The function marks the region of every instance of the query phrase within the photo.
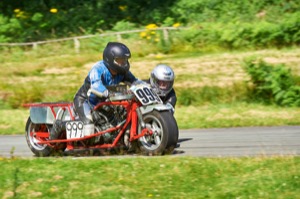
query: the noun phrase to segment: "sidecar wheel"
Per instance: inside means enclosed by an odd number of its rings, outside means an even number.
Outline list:
[[[178,127],[175,119],[171,113],[167,111],[163,112],[154,111],[147,114],[142,117],[147,127],[151,129],[153,133],[152,135],[147,135],[139,138],[139,148],[142,153],[146,155],[160,155],[172,153],[178,141]],[[139,133],[141,132],[141,128],[139,125]]]
[[[49,132],[50,134],[50,130],[48,126],[44,124],[34,124],[29,117],[26,124],[25,133],[26,140],[29,147],[34,154],[39,157],[43,157],[48,156],[51,154],[52,150],[53,149],[49,146],[45,144],[39,144],[37,143],[38,141],[35,136],[35,133],[33,132]],[[43,139],[47,139],[49,138],[45,138]]]

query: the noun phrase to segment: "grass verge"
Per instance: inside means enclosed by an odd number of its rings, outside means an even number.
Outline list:
[[[286,198],[297,198],[300,194],[300,157],[292,157],[220,158],[201,158],[164,156],[164,157],[108,158],[92,158],[88,159],[74,158],[50,158],[22,159],[4,158],[0,159],[0,198],[16,197],[21,198]]]
[[[202,128],[215,128],[226,127],[261,126],[272,126],[295,125],[300,125],[300,109],[297,109],[289,107],[267,106],[259,104],[247,103],[234,103],[232,104],[221,104],[202,106],[183,106],[176,108],[175,117],[178,123],[179,129]]]

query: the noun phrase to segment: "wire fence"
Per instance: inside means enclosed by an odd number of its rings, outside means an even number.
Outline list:
[[[98,37],[115,36],[117,37],[117,41],[121,41],[121,35],[125,34],[136,33],[142,32],[150,30],[158,30],[163,31],[163,37],[166,42],[169,38],[169,32],[167,31],[174,30],[178,30],[183,28],[177,27],[178,28],[172,27],[159,27],[161,28],[148,29],[144,29],[130,30],[117,32],[105,33],[90,35],[79,36],[57,39],[42,41],[29,42],[21,43],[0,43],[0,46],[32,46],[34,50],[35,49],[39,47],[37,46],[40,45],[50,43],[60,42],[73,40],[74,44],[74,48],[77,53],[80,51],[80,40],[89,38]]]

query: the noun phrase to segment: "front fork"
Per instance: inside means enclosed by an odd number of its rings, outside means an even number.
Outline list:
[[[132,106],[131,116],[132,120],[130,134],[130,141],[132,141],[140,138],[146,135],[152,135],[153,133],[151,129],[147,128],[145,122],[143,121],[142,114],[137,103],[134,103]],[[140,134],[137,133],[138,125],[140,125],[142,130]]]

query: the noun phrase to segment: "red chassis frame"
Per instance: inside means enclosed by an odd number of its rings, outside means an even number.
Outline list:
[[[123,100],[125,101],[114,101],[104,102],[100,103],[94,107],[94,111],[105,105],[114,105],[112,106],[121,105],[126,109],[127,113],[126,121],[125,125],[113,127],[102,131],[97,132],[92,135],[79,138],[66,139],[46,140],[46,138],[49,138],[49,132],[30,132],[30,136],[34,136],[38,140],[37,144],[46,144],[52,147],[56,147],[52,144],[57,143],[61,143],[66,142],[67,144],[66,148],[69,150],[77,149],[96,148],[111,148],[116,147],[121,137],[125,131],[129,123],[131,122],[130,133],[130,137],[129,141],[135,140],[146,135],[152,135],[153,131],[147,128],[143,128],[140,134],[137,134],[138,118],[136,110],[139,106],[139,102],[133,101],[135,100],[129,101]],[[122,129],[121,130],[112,144],[100,144],[92,146],[84,146],[85,144],[83,142],[83,146],[79,147],[78,146],[74,147],[73,143],[79,141],[87,140],[88,139],[118,130],[118,129]],[[71,120],[75,120],[75,116],[73,115],[72,110],[73,103],[67,102],[60,103],[33,103],[25,104],[24,107],[49,107],[55,119],[56,117],[56,113],[54,108],[61,108],[68,111],[69,115],[70,113]]]

